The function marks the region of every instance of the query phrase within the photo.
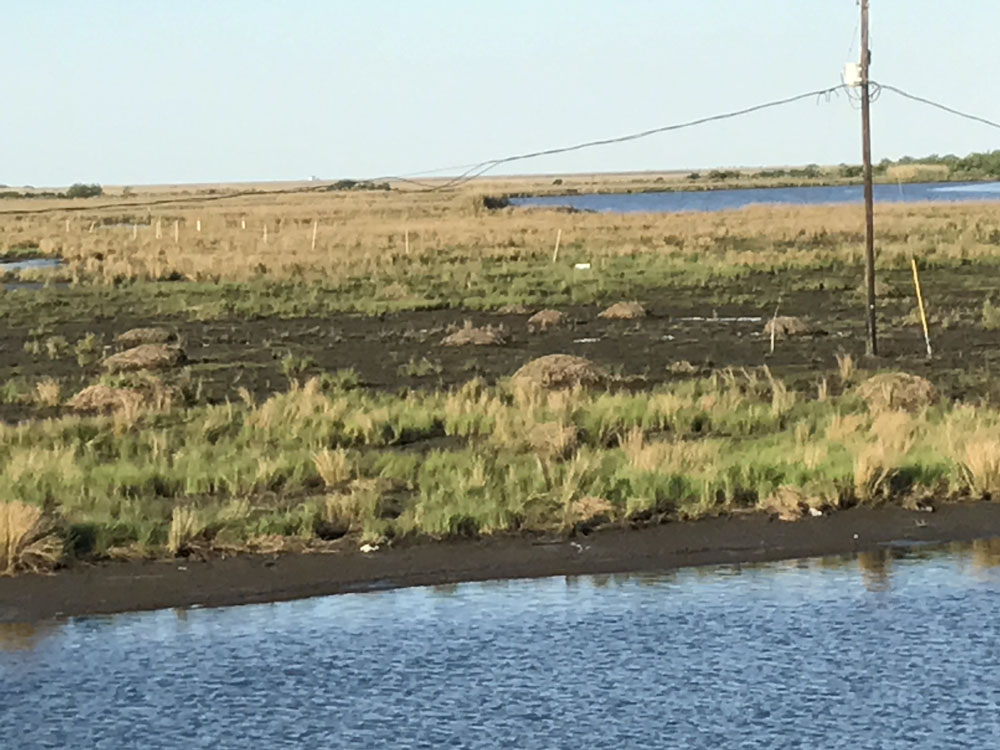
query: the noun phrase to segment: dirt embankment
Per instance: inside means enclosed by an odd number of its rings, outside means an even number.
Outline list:
[[[36,621],[50,618],[177,607],[238,605],[344,593],[495,579],[653,571],[686,566],[754,563],[784,559],[845,554],[877,548],[893,542],[903,544],[959,541],[1000,535],[1000,503],[941,505],[935,513],[918,513],[895,508],[857,508],[821,518],[808,518],[796,523],[775,522],[760,514],[673,524],[639,530],[612,530],[574,539],[491,538],[389,548],[366,554],[354,551],[322,555],[250,556],[211,561],[127,562],[75,567],[55,574],[0,578],[0,622]]]

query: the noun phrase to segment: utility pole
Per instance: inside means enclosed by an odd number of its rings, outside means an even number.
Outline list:
[[[863,168],[866,232],[866,264],[865,271],[867,326],[866,352],[868,356],[877,356],[875,273],[873,190],[872,179],[870,116],[869,74],[871,53],[869,47],[869,0],[860,0],[861,12],[861,58],[860,62]]]

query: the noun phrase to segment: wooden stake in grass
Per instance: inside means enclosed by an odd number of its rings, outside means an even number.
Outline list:
[[[132,236],[133,240],[137,239],[137,232],[138,234],[137,224],[133,223],[132,230]]]
[[[918,269],[915,257],[911,257],[911,264],[918,305],[926,346],[926,350],[928,359],[932,358],[932,349],[929,337],[929,331],[925,308],[919,276]]]
[[[68,233],[70,232],[70,220],[67,218],[65,221],[65,232]]]
[[[179,243],[179,220],[175,219],[174,226],[174,236],[175,244]]]
[[[553,263],[557,263],[561,239],[561,228],[557,230],[557,235],[553,255]]]
[[[158,218],[155,225],[155,239],[162,239],[162,232],[161,219]]]
[[[94,230],[96,223],[97,222],[91,222],[89,229],[89,233],[92,233]]]
[[[311,248],[312,251],[315,251],[317,239],[318,221],[314,220],[312,229]]]
[[[406,255],[409,255],[410,252],[409,247],[409,238],[408,229],[404,231],[404,250]]]
[[[241,229],[244,230],[246,229],[246,222],[245,218],[243,219],[241,219]]]
[[[777,325],[776,321],[780,307],[780,297],[771,322],[770,339],[770,354],[773,355],[775,348]]]
[[[267,244],[268,240],[268,228],[266,222],[263,226],[262,238],[264,244]]]
[[[201,231],[201,222],[200,218],[196,220],[196,231],[200,233]]]

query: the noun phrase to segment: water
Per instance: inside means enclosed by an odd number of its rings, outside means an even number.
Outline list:
[[[612,194],[608,193],[518,198],[510,200],[515,205],[554,206],[570,206],[579,210],[621,213],[644,212],[714,211],[740,208],[753,204],[781,204],[804,205],[850,203],[860,203],[863,199],[863,188],[859,184],[849,186],[766,188]],[[1000,200],[1000,182],[979,183],[935,183],[879,184],[874,186],[874,197],[877,202],[944,202]]]
[[[926,550],[902,549],[845,560],[812,560],[752,567],[721,567],[660,574],[513,581],[393,591],[215,610],[171,611],[80,619],[39,629],[7,625],[0,634],[0,736],[18,748],[461,748],[836,748],[929,749],[993,746],[1000,733],[1000,657],[996,620],[1000,599],[1000,543],[979,542],[977,547],[932,556]]]
[[[37,269],[56,268],[62,264],[62,260],[58,258],[44,257],[26,259],[11,261],[0,261],[0,275],[6,272],[16,272],[28,269]]]

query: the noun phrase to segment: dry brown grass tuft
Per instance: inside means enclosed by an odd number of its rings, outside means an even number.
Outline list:
[[[782,486],[763,499],[758,502],[758,508],[762,511],[776,515],[781,521],[797,521],[805,514],[807,507],[806,497],[800,489],[786,486]]]
[[[176,335],[167,329],[159,327],[141,327],[128,330],[116,337],[115,342],[126,347],[133,347],[145,344],[165,344],[176,340]]]
[[[687,360],[679,360],[669,364],[666,368],[668,373],[676,375],[691,375],[695,374],[699,371],[697,367]]]
[[[978,437],[970,440],[966,443],[963,452],[961,464],[968,484],[971,491],[978,496],[993,499],[1000,498],[1000,441],[993,437]]]
[[[186,507],[174,507],[168,534],[167,548],[171,554],[176,555],[187,547],[204,529],[200,515],[194,508]]]
[[[115,388],[100,384],[95,384],[87,387],[80,391],[68,402],[68,406],[74,410],[87,412],[98,411],[113,411],[121,409],[135,409],[141,406],[145,400],[144,394],[136,390],[127,388]]]
[[[42,405],[52,407],[58,406],[60,402],[61,390],[60,382],[50,377],[46,377],[36,384],[36,402]]]
[[[529,318],[527,322],[532,329],[544,330],[551,326],[559,325],[563,323],[565,319],[565,315],[560,311],[552,309],[545,309],[536,313]]]
[[[609,373],[586,358],[562,354],[552,354],[535,359],[519,368],[513,375],[514,381],[524,381],[546,388],[570,388],[576,386],[594,386],[606,384],[610,379]]]
[[[343,447],[333,450],[325,449],[313,454],[314,465],[327,488],[332,487],[347,481],[351,476],[351,467],[347,451]]]
[[[831,501],[824,497],[812,494],[801,488],[786,486],[781,486],[757,503],[757,509],[777,516],[779,520],[791,522],[798,520],[808,513],[815,514],[821,513],[825,508],[838,505],[836,500]]]
[[[852,355],[844,352],[838,352],[835,356],[841,381],[847,383],[853,379],[856,371],[856,365]]]
[[[556,422],[543,422],[534,425],[530,430],[528,436],[528,442],[534,453],[548,457],[566,457],[577,447],[578,441],[577,429],[571,425],[567,425]]]
[[[811,332],[811,329],[807,322],[800,318],[792,316],[776,316],[767,322],[764,329],[764,333],[767,337],[772,335],[772,330],[775,338],[785,338],[794,336],[805,335]]]
[[[475,327],[467,320],[462,328],[444,337],[440,342],[442,346],[464,346],[468,345],[481,346],[494,346],[506,344],[509,340],[507,332],[502,326],[498,327],[487,326],[481,327]]]
[[[18,501],[0,503],[0,573],[9,575],[21,571],[37,572],[54,568],[62,556],[62,544],[45,517],[41,508]]]
[[[625,320],[638,319],[646,317],[647,313],[644,307],[637,301],[615,303],[601,312],[598,317],[606,319],[618,319]]]
[[[183,350],[178,347],[161,344],[143,344],[105,358],[103,365],[111,373],[127,371],[168,368],[176,366],[186,360]]]
[[[939,392],[929,381],[922,377],[906,373],[882,373],[871,377],[861,383],[857,388],[857,395],[865,401],[870,411],[897,410],[901,409],[909,411],[918,410],[934,403],[939,399]]]
[[[612,520],[614,512],[614,506],[607,499],[594,496],[585,496],[571,502],[568,508],[568,522],[574,526],[592,526],[602,523],[606,523]]]
[[[496,311],[497,314],[502,315],[531,315],[531,310],[523,305],[519,304],[509,304],[501,307]]]

